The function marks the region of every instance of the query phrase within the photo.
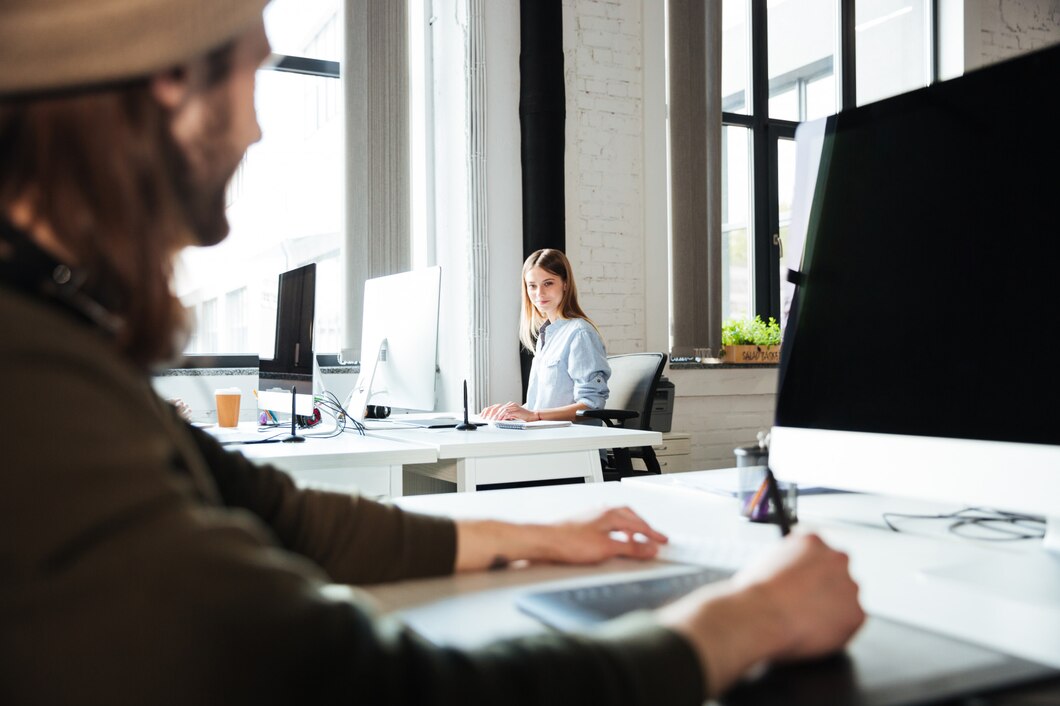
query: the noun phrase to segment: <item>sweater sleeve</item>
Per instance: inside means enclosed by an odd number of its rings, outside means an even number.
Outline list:
[[[453,573],[456,555],[456,525],[449,519],[407,512],[395,506],[377,502],[355,495],[297,488],[288,475],[271,467],[252,464],[239,454],[225,450],[207,433],[188,425],[216,483],[225,504],[250,511],[269,527],[283,546],[308,557],[324,568],[334,581],[360,585]]]
[[[611,374],[611,370],[607,360],[605,348],[599,334],[588,325],[572,335],[568,357],[568,373],[573,383],[573,400],[584,404],[590,409],[603,409],[609,395],[608,380]]]

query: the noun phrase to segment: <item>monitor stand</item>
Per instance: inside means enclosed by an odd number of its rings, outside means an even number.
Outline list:
[[[291,392],[291,434],[281,440],[284,443],[298,443],[307,441],[305,437],[297,435],[296,426],[296,387],[292,385]]]
[[[349,417],[359,422],[363,422],[366,417],[366,410],[372,394],[372,388],[375,376],[380,360],[386,362],[387,350],[387,341],[384,337],[373,345],[369,343],[362,343],[361,367],[357,382],[350,394],[345,409]],[[363,351],[372,351],[368,355],[364,355]]]

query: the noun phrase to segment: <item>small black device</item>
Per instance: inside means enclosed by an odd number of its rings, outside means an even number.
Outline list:
[[[650,430],[665,433],[671,432],[675,393],[675,385],[665,376],[661,375],[652,404],[652,410],[650,422]]]
[[[296,426],[297,386],[291,386],[291,402],[292,406],[291,417],[291,434],[280,440],[284,443],[299,443],[307,441],[305,437],[297,435]]]
[[[365,419],[385,419],[389,417],[391,413],[391,407],[380,405],[366,405]]]
[[[468,404],[467,385],[466,378],[463,382],[463,422],[455,427],[456,430],[465,431],[470,431],[477,430],[478,427],[474,424],[470,423],[469,418]]]

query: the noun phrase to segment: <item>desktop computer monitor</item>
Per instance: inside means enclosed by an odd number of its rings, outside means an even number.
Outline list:
[[[434,411],[436,397],[435,388],[437,365],[439,303],[441,270],[438,266],[370,279],[365,282],[364,294],[359,377],[346,408],[354,418],[362,418],[368,404],[409,410]]]
[[[272,359],[261,358],[259,365],[258,402],[260,409],[277,413],[292,414],[292,403],[297,415],[310,417],[314,414],[313,389],[313,332],[315,309],[316,265],[311,264],[280,274],[278,286],[276,328],[274,354]]]
[[[1057,554],[1060,511],[1060,376],[1056,372],[1057,306],[1060,301],[1060,137],[1057,126],[1060,113],[1060,47],[989,67],[952,80],[826,118],[821,147],[798,152],[821,157],[812,188],[802,184],[808,214],[801,273],[783,344],[775,424],[771,434],[770,464],[779,478],[805,484],[986,507],[1049,517],[1045,546]],[[800,129],[796,140],[819,140],[821,124]]]

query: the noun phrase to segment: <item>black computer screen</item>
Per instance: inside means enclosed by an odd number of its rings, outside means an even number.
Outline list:
[[[829,118],[810,214],[803,265],[804,275],[785,335],[776,423],[781,426],[1054,444],[1060,443],[1060,429],[1054,409],[1060,401],[1060,379],[1055,361],[1060,277],[1060,50],[1056,47]]]
[[[313,332],[315,309],[316,265],[312,263],[280,274],[278,286],[274,358],[260,360],[261,372],[313,377]]]

